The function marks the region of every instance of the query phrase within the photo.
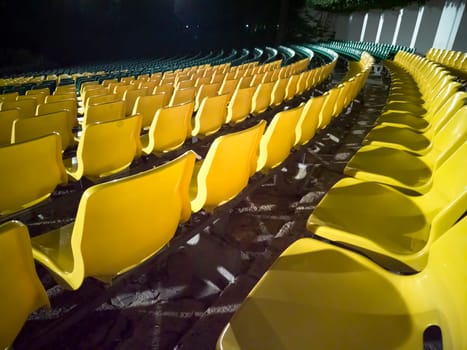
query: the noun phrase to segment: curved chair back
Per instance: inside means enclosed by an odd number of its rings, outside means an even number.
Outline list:
[[[257,166],[257,171],[261,171],[266,172],[282,163],[286,159],[294,145],[296,137],[295,132],[296,127],[304,107],[303,103],[301,106],[277,113],[272,120],[261,139],[259,155]]]
[[[196,92],[194,87],[186,87],[188,88],[183,88],[175,89],[174,93],[173,94],[169,103],[169,106],[173,106],[181,104],[190,103],[188,102],[194,101],[195,96],[195,92]]]
[[[0,146],[6,146],[11,144],[11,137],[12,129],[14,121],[20,118],[20,114],[18,109],[12,109],[10,110],[0,111]]]
[[[141,96],[146,96],[147,94],[147,90],[146,88],[143,88],[139,89],[130,89],[125,91],[123,95],[123,99],[125,102],[126,109],[125,111],[125,115],[127,116],[131,115],[135,105],[136,99]]]
[[[252,114],[256,115],[261,113],[267,110],[267,109],[271,103],[271,98],[273,89],[275,82],[269,82],[267,83],[260,83],[256,88],[252,101]]]
[[[283,79],[278,79],[276,80],[272,91],[271,100],[271,106],[275,106],[279,105],[284,101],[286,88],[287,87],[288,79],[286,78],[281,78]]]
[[[61,136],[62,151],[74,144],[74,137],[72,131],[73,125],[70,125],[69,111],[61,111],[30,118],[18,119],[13,124],[11,139],[12,143],[24,142],[25,141],[56,132]]]
[[[107,103],[92,105],[87,106],[82,122],[83,128],[84,130],[88,124],[100,122],[104,122],[111,121],[124,118],[125,116],[126,106],[124,101],[120,100],[119,101]]]
[[[39,138],[3,147],[0,147],[0,169],[4,169],[0,172],[0,214],[5,214],[9,212],[13,212],[33,205],[47,198],[53,192],[57,185],[68,182],[62,160],[62,155],[61,138],[59,134],[51,134]]]
[[[260,137],[263,133],[266,122],[262,121],[250,128],[237,132],[221,136],[214,140],[210,147],[205,159],[197,165],[197,171],[192,179],[191,190],[192,201],[191,199],[192,212],[197,212],[202,209],[210,211],[227,202],[239,194],[246,186],[250,177],[255,171],[254,166],[256,162]]]
[[[218,131],[226,121],[227,113],[228,94],[204,98],[199,109],[194,118],[194,124],[192,132],[192,136],[196,136],[201,137],[210,135]]]
[[[313,97],[308,100],[305,105],[300,115],[296,128],[295,132],[296,136],[295,140],[294,145],[301,146],[307,143],[315,134],[318,126],[319,120],[320,111],[322,107],[325,97],[321,96]]]
[[[165,94],[157,94],[155,95],[143,96],[139,96],[136,100],[135,105],[133,110],[133,114],[140,114],[142,117],[142,129],[150,126],[152,122],[157,110],[165,106],[165,102],[166,98]]]
[[[226,122],[233,124],[239,123],[247,118],[251,112],[252,106],[253,95],[255,91],[255,87],[248,87],[243,89],[237,88],[233,94],[227,109],[227,115]]]
[[[37,101],[33,98],[27,99],[14,101],[10,101],[0,102],[0,111],[3,111],[13,109],[18,109],[20,116],[20,118],[25,118],[34,116],[35,114],[36,109],[37,105]]]
[[[210,84],[204,84],[200,86],[195,98],[195,111],[198,111],[205,97],[213,97],[217,95],[221,84],[219,83],[212,83]]]
[[[189,197],[189,185],[195,161],[195,154],[190,151],[178,158],[159,167],[127,177],[90,187],[82,195],[75,222],[59,229],[37,236],[32,239],[34,257],[52,272],[57,280],[62,284],[73,289],[78,289],[87,275],[109,282],[113,276],[121,274],[137,266],[155,254],[169,242],[175,233],[180,222],[188,220],[191,215]]]
[[[141,136],[141,140],[143,145],[143,152],[146,154],[154,153],[160,155],[166,152],[179,148],[191,134],[191,119],[194,107],[194,102],[187,103],[170,107],[164,107],[159,109],[155,114],[155,116],[149,130],[148,134]]]
[[[80,180],[83,175],[94,181],[100,178],[112,175],[121,171],[129,167],[133,160],[140,155],[141,149],[141,145],[139,135],[141,127],[141,116],[137,115],[131,117],[104,122],[88,124],[84,129],[78,144],[76,159],[76,164],[67,164],[67,172],[76,180]]]
[[[27,226],[17,221],[10,221],[0,225],[0,286],[0,309],[2,313],[2,317],[0,317],[0,349],[8,348],[12,343],[26,321],[30,313],[43,306],[50,306],[48,296],[37,275],[34,264],[31,247],[31,243]]]

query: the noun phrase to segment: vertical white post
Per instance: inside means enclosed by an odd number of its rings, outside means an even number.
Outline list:
[[[381,34],[384,22],[384,13],[383,11],[380,15],[380,17],[377,32],[375,40],[376,43],[379,43],[380,41]]]
[[[368,20],[368,12],[367,12],[364,17],[363,23],[362,25],[362,29],[360,37],[360,38],[361,43],[364,39],[366,29]]]
[[[392,41],[392,45],[395,45],[397,42],[397,40],[399,33],[402,20],[403,12],[404,14],[404,10],[402,7],[399,11],[399,14],[397,19],[396,26],[394,32],[393,40]]]
[[[420,26],[422,20],[425,7],[423,6],[422,5],[419,9],[415,25],[413,32],[412,38],[411,40],[410,47],[415,47],[416,40],[417,38]]]

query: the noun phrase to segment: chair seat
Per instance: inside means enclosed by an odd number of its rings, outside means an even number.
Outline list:
[[[413,321],[409,306],[388,278],[378,269],[367,268],[371,263],[358,255],[306,237],[294,243],[285,251],[263,277],[241,306],[222,334],[218,344],[218,350],[231,350],[268,349],[273,350],[348,349],[408,349],[407,345],[421,344],[422,336],[417,339]]]
[[[308,219],[307,228],[318,235],[327,237],[326,232],[331,233],[334,241],[346,241],[347,235],[351,235],[353,240],[360,242],[365,246],[379,251],[383,249],[399,255],[409,254],[423,247],[428,239],[430,226],[426,216],[416,202],[409,197],[402,194],[393,188],[372,182],[365,182],[355,179],[347,178],[338,182],[333,188],[323,199]]]
[[[430,149],[431,141],[422,134],[410,129],[391,126],[382,126],[373,129],[366,135],[364,142],[366,144],[380,145],[414,152],[421,155],[426,153]]]

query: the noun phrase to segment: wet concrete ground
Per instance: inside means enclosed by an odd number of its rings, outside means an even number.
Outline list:
[[[355,152],[384,105],[387,93],[380,76],[371,75],[364,89],[350,109],[337,118],[325,129],[318,133],[308,145],[292,153],[280,168],[267,176],[259,174],[254,175],[248,187],[238,198],[211,215],[200,213],[192,216],[189,222],[182,226],[169,247],[140,267],[116,279],[110,287],[89,277],[78,291],[67,291],[56,285],[46,270],[38,265],[38,271],[51,300],[52,310],[40,310],[31,316],[15,343],[15,349],[199,349],[213,349],[221,331],[253,286],[281,252],[292,242],[311,233],[306,231],[305,223],[313,208],[334,183],[344,176],[342,171],[346,163]],[[72,221],[82,190],[72,186],[61,189],[53,200],[55,204],[20,216],[35,234]],[[340,81],[345,71],[338,69],[329,83],[319,89],[326,89]],[[129,172],[139,171],[150,164],[150,159],[135,165]],[[197,144],[197,152],[202,153],[207,144]],[[271,118],[277,110],[266,112],[264,118]],[[291,105],[298,105],[299,98],[292,101]],[[80,184],[85,187],[91,184]]]

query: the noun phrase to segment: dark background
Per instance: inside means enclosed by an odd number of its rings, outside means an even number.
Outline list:
[[[134,57],[169,56],[223,49],[227,50],[280,44],[286,40],[287,24],[291,13],[305,3],[299,0],[89,0],[0,0],[0,24],[1,28],[0,43],[0,63],[3,67],[33,62],[46,65],[61,66],[113,60]]]

